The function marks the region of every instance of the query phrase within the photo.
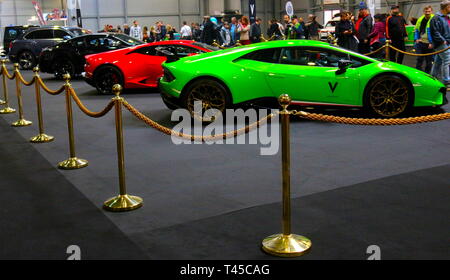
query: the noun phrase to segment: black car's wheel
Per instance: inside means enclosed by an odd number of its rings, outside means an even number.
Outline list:
[[[383,117],[396,117],[403,114],[412,106],[413,100],[413,93],[410,85],[403,79],[394,75],[390,76],[384,75],[376,78],[367,86],[365,93],[365,108],[371,113]]]
[[[63,78],[64,74],[71,74],[69,75],[73,78],[75,74],[75,67],[73,63],[69,60],[60,58],[55,60],[53,68],[53,71],[56,78],[61,79]]]
[[[193,82],[187,89],[184,98],[184,104],[186,109],[190,112],[191,116],[205,122],[210,122],[215,121],[220,111],[220,115],[224,113],[226,108],[231,104],[231,100],[230,95],[224,85],[217,81],[209,79],[203,79]],[[216,110],[209,110],[214,109]]]
[[[22,51],[18,56],[18,62],[21,69],[27,70],[32,69],[35,65],[36,67],[36,58],[32,52],[28,51]]]
[[[123,87],[124,81],[123,76],[121,72],[116,68],[112,66],[106,66],[96,71],[94,78],[96,87],[98,91],[102,94],[111,94],[113,85],[118,84],[122,85]]]

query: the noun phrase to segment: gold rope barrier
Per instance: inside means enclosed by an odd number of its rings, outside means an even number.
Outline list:
[[[369,56],[379,52],[380,51],[386,48],[385,47],[384,45],[382,46],[376,50],[368,53],[364,54],[365,56]]]
[[[19,64],[15,62],[14,66],[15,70],[14,71],[14,75],[16,83],[16,93],[18,101],[19,119],[18,121],[12,123],[11,125],[15,127],[20,127],[29,126],[33,123],[32,122],[25,119],[24,116],[23,107],[23,103],[21,91],[21,85],[19,68]]]
[[[422,54],[408,53],[410,52],[403,51],[391,45],[389,45],[389,47],[396,51],[407,55],[414,56],[429,56],[439,54],[444,52],[450,49],[450,47],[448,47],[442,50],[433,52],[432,53]]]
[[[262,249],[269,254],[282,257],[295,257],[305,254],[311,248],[312,242],[306,237],[294,234],[291,233],[291,207],[290,184],[290,113],[287,109],[291,102],[291,98],[286,94],[284,94],[279,97],[279,102],[282,107],[280,114],[282,145],[282,228],[282,233],[269,236],[262,241]]]
[[[90,117],[97,118],[103,117],[105,115],[113,108],[115,104],[114,100],[111,100],[108,104],[102,111],[98,112],[93,112],[87,109],[83,104],[77,95],[73,88],[70,88],[70,93],[76,104],[77,104],[81,111]]]
[[[53,95],[58,95],[66,90],[66,86],[64,85],[60,88],[56,90],[52,90],[46,86],[41,77],[39,77],[37,81],[39,84],[48,94]]]
[[[0,69],[2,76],[3,91],[4,97],[4,103],[5,107],[4,108],[0,110],[0,114],[9,114],[14,113],[17,111],[9,106],[9,101],[8,92],[7,81],[6,83],[7,76],[6,61],[7,60],[3,59],[1,61],[1,69]]]
[[[372,118],[371,119],[359,118],[339,117],[330,115],[326,115],[314,113],[310,113],[302,111],[292,111],[291,113],[302,118],[315,121],[330,122],[335,123],[355,125],[387,126],[398,125],[408,125],[422,123],[433,122],[450,119],[450,113],[445,113],[433,115],[425,116],[414,117],[404,118],[380,119]]]
[[[42,110],[42,106],[40,90],[40,84],[39,82],[40,78],[39,73],[39,69],[40,68],[36,67],[33,70],[34,74],[35,88],[35,94],[38,118],[39,134],[31,138],[30,137],[30,142],[35,143],[46,143],[50,142],[54,140],[54,137],[49,135],[45,134],[44,130],[43,117]]]
[[[104,202],[103,207],[106,210],[115,212],[119,212],[128,211],[140,208],[142,206],[143,200],[142,198],[135,196],[127,195],[126,187],[124,157],[123,125],[122,118],[122,106],[124,99],[120,95],[122,88],[120,85],[114,85],[112,91],[117,96],[112,99],[112,103],[115,108],[116,137],[117,147],[118,162],[119,178],[119,195],[115,197],[111,198]]]
[[[201,136],[195,135],[185,134],[181,132],[175,131],[169,128],[159,124],[143,114],[135,108],[125,100],[123,100],[123,104],[126,109],[130,111],[134,116],[145,123],[149,126],[167,135],[171,135],[188,140],[201,142],[212,141],[221,139],[225,139],[235,137],[247,133],[265,123],[270,119],[272,119],[276,114],[272,113],[264,117],[258,121],[251,124],[242,128],[226,133],[216,135],[206,136]]]
[[[67,119],[69,138],[69,159],[63,161],[58,164],[58,168],[68,170],[79,169],[88,166],[88,161],[83,159],[76,158],[75,148],[75,144],[73,126],[73,114],[72,109],[71,92],[70,75],[65,73],[64,77],[65,83],[64,87],[65,87],[66,111],[67,115]]]

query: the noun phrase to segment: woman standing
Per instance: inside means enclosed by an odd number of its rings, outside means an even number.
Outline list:
[[[149,37],[149,42],[156,42],[157,39],[156,30],[155,26],[151,26],[150,28]]]
[[[374,27],[372,32],[368,35],[368,39],[370,40],[371,51],[373,51],[377,50],[382,47],[385,43],[386,42],[385,31],[386,30],[385,17],[381,14],[377,14],[374,16],[375,22]],[[384,56],[384,50],[382,50],[377,53],[372,55],[372,57],[379,58],[385,57]]]
[[[358,42],[354,35],[355,33],[355,28],[353,23],[351,20],[351,14],[348,12],[342,12],[341,15],[341,19],[339,23],[337,23],[335,33],[338,40],[338,45],[343,48],[356,52],[358,48]]]
[[[150,42],[149,37],[148,27],[146,26],[143,27],[142,41],[144,41],[146,43]]]
[[[250,26],[248,17],[244,16],[243,16],[240,21],[238,25],[238,31],[240,35],[240,43],[243,45],[247,45],[251,44],[249,32],[250,32]]]

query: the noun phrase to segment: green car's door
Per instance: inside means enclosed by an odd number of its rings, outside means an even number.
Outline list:
[[[290,47],[282,49],[279,63],[272,65],[267,73],[266,77],[271,88],[275,95],[286,93],[290,95],[294,103],[302,105],[311,105],[324,103],[329,104],[358,106],[361,105],[361,98],[359,94],[359,76],[358,65],[363,63],[351,58],[347,53],[327,48],[311,47]],[[351,60],[355,64],[342,73],[338,72],[339,68],[337,63],[341,60]]]

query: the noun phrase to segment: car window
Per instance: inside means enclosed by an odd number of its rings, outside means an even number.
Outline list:
[[[52,30],[45,29],[47,30],[39,30],[33,31],[26,35],[25,38],[26,39],[49,39],[53,38],[53,34]]]
[[[354,63],[350,68],[355,68],[359,67],[368,63],[368,62],[362,59],[353,56],[348,53],[331,50],[323,48],[318,48],[292,47],[290,48],[284,48],[281,53],[280,62],[281,64],[300,65],[304,66],[321,67],[338,67],[339,60],[350,60]]]
[[[145,55],[156,56],[156,51],[155,46],[147,46],[149,47],[145,47],[139,48],[129,53],[137,53]]]
[[[70,43],[74,46],[80,48],[84,48],[85,46],[85,41],[84,39],[86,38],[77,38],[79,39],[71,40]]]
[[[144,42],[131,37],[125,34],[114,34],[114,36],[126,42],[130,45],[132,45],[134,46],[143,44]]]
[[[121,43],[120,41],[109,38],[103,37],[99,37],[95,38],[89,39],[87,43],[90,48],[98,48],[102,49],[111,50],[117,48]]]
[[[173,45],[169,47],[171,47],[175,49],[176,54],[180,57],[184,57],[189,55],[190,54],[197,54],[204,53],[204,51],[186,46],[177,45]]]
[[[281,48],[269,48],[271,49],[266,49],[254,51],[243,56],[242,58],[245,59],[253,60],[261,62],[274,63],[278,63],[281,51]]]
[[[74,37],[72,36],[68,33],[66,31],[60,30],[53,30],[54,32],[54,38],[63,39],[68,39]]]
[[[12,29],[8,29],[10,30],[7,30],[5,38],[9,40],[13,40],[17,38],[19,35],[19,34],[18,30]]]

